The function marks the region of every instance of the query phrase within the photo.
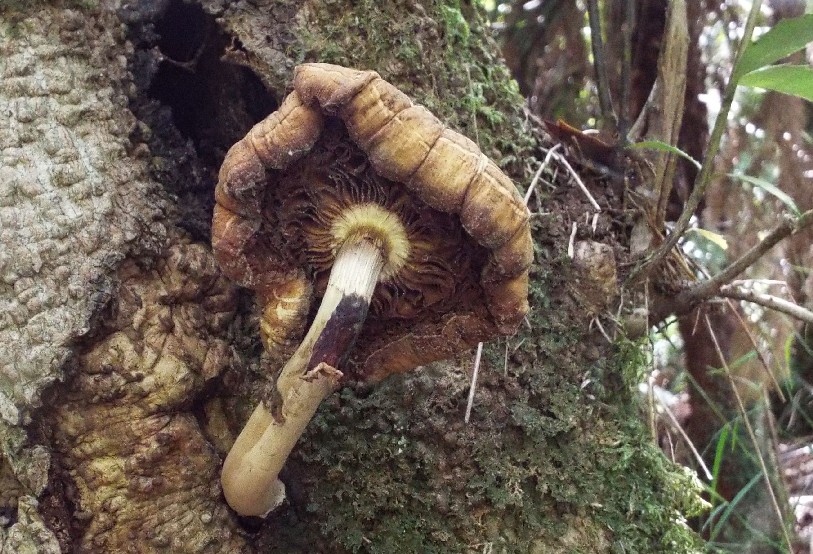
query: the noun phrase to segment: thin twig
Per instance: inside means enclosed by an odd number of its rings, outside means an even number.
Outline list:
[[[589,191],[579,176],[572,167],[564,156],[554,152],[554,155],[557,159],[568,171],[587,198],[595,209],[600,212],[601,208],[595,199]]]
[[[471,412],[473,405],[474,398],[481,359],[483,344],[481,341],[478,345],[472,376],[464,420],[467,425],[469,423]]]
[[[663,402],[659,400],[659,402],[665,412],[669,417],[675,427],[684,440],[709,481],[713,480],[713,476],[706,464],[694,445],[692,441],[679,422],[669,407]]]
[[[730,285],[735,286],[745,286],[749,287],[754,285],[773,286],[783,286],[787,287],[787,281],[783,280],[771,279],[739,279],[731,282]]]
[[[609,335],[606,331],[603,325],[602,325],[598,316],[596,316],[593,320],[595,323],[600,332],[608,342],[610,345],[614,344],[613,340],[611,339]]]
[[[696,391],[701,396],[707,406],[713,413],[720,425],[723,425],[727,423],[727,418],[723,415],[717,402],[715,402],[692,374],[688,371],[684,373],[686,377],[691,384],[692,388],[692,396]]]
[[[577,231],[577,225],[575,221],[572,224],[571,232],[568,245],[567,253],[569,258],[573,260],[575,253],[575,239]]]
[[[743,53],[750,42],[763,0],[754,0],[746,22],[745,29],[734,60],[732,74],[726,86],[721,103],[721,106],[711,133],[701,169],[695,180],[693,189],[673,230],[664,242],[632,271],[628,280],[633,280],[643,271],[655,266],[677,243],[688,227],[691,218],[696,211],[711,179],[716,155],[721,145],[723,135],[727,127],[728,116],[736,92],[737,82],[733,77]]]
[[[538,182],[539,181],[544,170],[548,165],[556,150],[562,146],[560,142],[547,151],[547,152],[543,161],[536,172],[531,182],[524,198],[524,202],[526,206],[532,193],[535,189]]]
[[[725,299],[725,303],[728,309],[737,321],[742,331],[747,337],[762,366],[773,384],[773,390],[778,394],[781,399],[780,401],[784,404],[785,400],[784,394],[776,378],[774,373],[769,366],[768,362],[746,322],[743,318],[741,312],[730,299]],[[710,279],[710,275],[704,267],[699,267],[700,270],[706,279]],[[700,309],[696,312],[700,315]]]
[[[508,372],[508,368],[509,348],[509,341],[507,337],[506,340],[505,346],[504,361],[504,367],[503,376],[507,376]]]
[[[775,511],[778,517],[780,522],[784,522],[783,513],[779,505],[773,485],[771,482],[762,451],[759,446],[757,438],[747,414],[744,404],[734,381],[729,367],[707,315],[704,315],[705,322],[717,354],[719,357],[737,403],[738,408],[745,427],[755,450],[756,457],[759,462],[765,483],[767,488]],[[791,542],[786,527],[783,523],[781,526],[784,540],[789,552],[791,548]]]
[[[813,323],[813,312],[791,301],[775,296],[729,285],[722,286],[717,295],[723,297],[750,302],[788,315],[805,322]]]
[[[654,356],[650,356],[652,363],[652,374],[651,372],[647,388],[647,398],[649,417],[650,434],[653,440],[656,444],[658,443],[657,416],[655,404],[656,400],[654,387],[651,380],[654,373]],[[650,338],[650,349],[653,345],[651,336]]]
[[[741,312],[730,299],[726,299],[725,301],[728,308],[735,317],[742,330],[747,337],[763,368],[770,379],[773,386],[773,390],[780,396],[780,402],[785,403],[785,398],[782,389],[774,373],[769,366],[767,360],[757,342],[747,323],[743,318]]]

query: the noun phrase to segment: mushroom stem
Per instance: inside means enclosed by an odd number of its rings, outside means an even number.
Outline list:
[[[291,451],[321,402],[337,388],[343,374],[338,370],[356,338],[366,317],[373,292],[384,264],[383,252],[379,241],[363,234],[346,239],[337,254],[322,302],[311,326],[302,342],[284,367],[277,381],[277,387],[283,400],[280,419],[276,418],[260,403],[235,442],[224,463],[221,480],[226,500],[233,509],[242,515],[265,516],[284,500],[284,487],[278,479],[278,475]]]
[[[363,235],[348,238],[338,251],[323,298],[312,324],[301,344],[284,367],[277,381],[277,387],[283,398],[296,380],[322,362],[335,367],[340,366],[353,344],[366,318],[370,301],[384,264],[383,252],[379,241]]]

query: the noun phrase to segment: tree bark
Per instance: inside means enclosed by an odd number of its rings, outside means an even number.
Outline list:
[[[127,2],[105,0],[68,7],[48,5],[26,13],[0,6],[0,236],[0,297],[6,308],[0,320],[0,551],[368,552],[690,552],[700,547],[683,518],[699,507],[694,480],[664,459],[640,423],[634,386],[643,368],[642,346],[619,338],[610,344],[589,322],[617,307],[617,287],[605,287],[566,255],[573,222],[579,239],[606,243],[617,258],[627,255],[629,228],[612,218],[621,201],[596,182],[588,184],[603,206],[594,230],[583,222],[591,204],[564,179],[543,198],[545,215],[533,216],[535,250],[528,322],[516,335],[487,347],[470,424],[463,422],[472,361],[470,353],[370,386],[347,387],[324,402],[283,473],[290,503],[264,522],[239,520],[224,503],[216,475],[234,434],[267,391],[275,367],[262,358],[254,298],[225,281],[212,260],[208,240],[214,181],[225,150],[282,100],[296,64],[313,60],[375,70],[475,142],[524,188],[541,158],[539,137],[528,125],[516,84],[508,77],[476,7],[460,2],[350,2],[182,1]]]

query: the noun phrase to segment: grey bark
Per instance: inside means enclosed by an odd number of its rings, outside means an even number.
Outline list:
[[[105,302],[113,269],[127,254],[156,248],[164,239],[164,226],[158,219],[166,202],[154,193],[160,189],[146,177],[145,164],[133,155],[127,132],[138,122],[127,109],[128,71],[123,28],[112,12],[102,10],[91,19],[79,10],[45,9],[26,18],[0,12],[0,240],[0,442],[0,468],[6,464],[19,482],[19,513],[16,523],[7,529],[0,527],[2,552],[55,551],[55,542],[39,520],[36,499],[47,483],[48,451],[27,441],[24,428],[41,402],[41,392],[63,376],[63,368],[71,353],[70,343],[90,330],[94,316]]]

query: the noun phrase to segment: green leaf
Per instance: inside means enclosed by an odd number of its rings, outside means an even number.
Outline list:
[[[730,432],[730,426],[726,423],[721,430],[721,432],[717,442],[712,472],[713,478],[710,486],[711,490],[717,493],[717,487],[719,475],[724,456],[725,448]]]
[[[671,153],[684,158],[690,162],[699,170],[701,169],[701,164],[687,153],[680,149],[667,143],[657,140],[648,140],[632,144],[632,147],[636,149],[661,151]]]
[[[796,96],[813,102],[813,69],[807,66],[799,65],[775,65],[751,72],[742,76],[738,84],[744,86],[762,88]]]
[[[691,228],[687,231],[693,232],[703,237],[707,240],[711,242],[716,245],[723,250],[727,250],[728,246],[726,239],[721,235],[713,232],[706,229],[698,228]]]
[[[805,47],[809,42],[813,41],[813,14],[807,14],[799,17],[783,20],[779,22],[756,41],[749,44],[738,63],[732,78],[737,81],[746,74],[780,60],[788,55]]]
[[[718,534],[726,528],[725,525],[727,521],[731,516],[738,505],[754,486],[758,482],[763,478],[763,474],[760,472],[754,475],[749,481],[735,496],[730,503],[729,502],[718,520],[716,520],[709,537],[709,541],[712,542],[717,539]]]
[[[765,191],[779,200],[791,211],[794,216],[799,217],[801,213],[793,198],[773,184],[766,180],[742,174],[735,173],[731,173],[727,176],[744,181]]]

